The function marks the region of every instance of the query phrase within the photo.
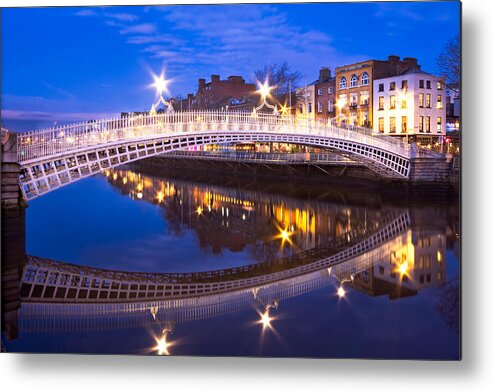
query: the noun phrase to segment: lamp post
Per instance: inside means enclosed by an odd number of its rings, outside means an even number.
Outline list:
[[[346,292],[343,287],[345,283],[353,283],[355,278],[355,277],[354,273],[351,273],[351,275],[340,280],[337,276],[333,275],[332,274],[332,266],[327,269],[329,277],[330,276],[332,276],[339,281],[339,286],[337,290],[337,294],[340,299],[341,299],[346,296]]]
[[[170,355],[169,348],[174,344],[168,340],[168,335],[169,335],[173,332],[174,326],[174,322],[170,321],[172,322],[167,322],[164,328],[161,333],[161,337],[156,339],[156,343],[155,350],[156,350],[158,355]]]
[[[163,96],[163,92],[167,92],[168,91],[167,87],[170,81],[164,78],[163,72],[160,76],[153,75],[154,81],[153,85],[156,89],[159,96],[156,102],[152,104],[150,111],[150,115],[156,115],[156,109],[161,102],[168,111],[173,113],[174,109],[171,103],[165,100]]]
[[[274,86],[269,86],[268,81],[267,79],[263,84],[258,81],[257,82],[258,87],[257,94],[258,92],[261,96],[261,101],[260,105],[254,108],[253,111],[254,114],[265,106],[266,107],[273,110],[273,114],[278,114],[278,110],[276,105],[272,105],[267,102],[267,97],[270,96],[270,91],[276,87]]]

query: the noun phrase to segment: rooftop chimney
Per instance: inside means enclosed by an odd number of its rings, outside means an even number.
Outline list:
[[[325,67],[321,67],[319,73],[319,83],[323,83],[330,79],[331,77],[331,72],[330,68]]]
[[[204,89],[205,83],[205,79],[201,78],[202,79],[198,79],[198,91],[202,91]]]
[[[403,62],[407,65],[405,66],[409,69],[421,70],[421,66],[417,63],[417,58],[407,57],[403,59]]]
[[[211,81],[214,85],[215,84],[220,82],[220,76],[218,75],[211,75]]]

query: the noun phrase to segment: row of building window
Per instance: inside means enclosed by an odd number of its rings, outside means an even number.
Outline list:
[[[401,90],[406,91],[408,87],[408,81],[406,80],[402,80],[401,83]],[[396,82],[390,82],[389,87],[389,91],[394,91],[396,88]],[[384,92],[384,85],[385,84],[381,83],[378,88],[378,92]]]
[[[324,89],[320,88],[318,89],[317,90],[317,95],[319,96],[323,95],[323,90]],[[333,87],[328,87],[327,91],[329,95],[333,93]]]
[[[419,93],[419,108],[431,108],[431,94],[426,94],[426,98],[423,93]],[[442,94],[437,96],[436,109],[442,109],[443,107]],[[384,103],[385,100],[383,96],[379,96],[378,106],[378,110],[385,110]],[[390,109],[396,109],[396,96],[391,94],[390,99]],[[407,108],[407,99],[400,99],[401,109]]]
[[[419,107],[422,108],[426,107],[427,108],[431,108],[431,94],[427,93],[426,95],[422,93],[419,93]],[[436,106],[437,109],[442,109],[443,107],[442,95],[437,95],[437,99]]]
[[[361,85],[364,86],[369,84],[369,74],[365,71],[361,76]],[[350,78],[349,83],[349,87],[357,87],[358,85],[358,78],[354,73]],[[347,88],[347,80],[345,76],[342,76],[339,82],[339,89],[343,89]]]
[[[333,112],[334,110],[334,104],[332,100],[329,100],[328,103],[327,108],[327,112]],[[318,113],[322,113],[324,109],[324,107],[323,102],[318,102],[317,105],[317,111]]]
[[[431,117],[429,116],[423,117],[425,116],[419,116],[419,132],[426,132],[431,133]],[[407,116],[401,116],[401,133],[407,133]],[[397,133],[396,122],[396,117],[390,117],[390,133]],[[385,117],[379,117],[378,122],[378,128],[379,132],[383,133],[385,129]],[[441,133],[442,129],[442,118],[437,116],[437,121],[436,125],[437,133]]]

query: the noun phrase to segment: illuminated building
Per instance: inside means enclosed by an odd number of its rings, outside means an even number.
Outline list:
[[[442,79],[429,74],[423,71],[419,67],[405,71],[402,75],[379,79],[373,81],[373,92],[374,98],[373,109],[374,117],[373,132],[379,134],[385,134],[399,136],[407,136],[411,135],[419,140],[445,134],[445,123],[446,119],[445,104],[445,85]]]
[[[417,60],[413,58],[405,58],[401,61],[399,56],[390,55],[387,60],[369,60],[339,67],[335,69],[336,75],[335,87],[336,91],[336,111],[337,123],[340,125],[354,125],[372,128],[373,124],[374,100],[373,101],[374,89],[373,90],[374,80],[399,75],[411,68],[417,67]]]

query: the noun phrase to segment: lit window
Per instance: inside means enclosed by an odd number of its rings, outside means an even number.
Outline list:
[[[431,120],[430,116],[426,116],[426,132],[428,132],[428,134],[431,130],[430,125],[431,127]]]
[[[390,117],[390,131],[391,133],[395,133],[396,131],[396,118],[394,117]]]
[[[437,132],[440,133],[441,133],[442,129],[442,119],[441,117],[437,117]]]
[[[401,109],[403,109],[407,108],[407,100],[403,98],[402,100],[401,98]]]
[[[426,94],[426,108],[431,108],[431,94]]]
[[[351,93],[350,96],[350,106],[352,107],[356,107],[358,103],[358,97],[357,93]]]
[[[438,95],[437,98],[437,107],[438,109],[442,109],[443,108],[442,99],[442,95]]]
[[[384,98],[385,97],[381,96],[379,98],[379,110],[384,110]]]
[[[423,129],[424,122],[424,118],[423,116],[419,116],[419,132],[423,132],[424,128]]]
[[[391,95],[390,98],[390,109],[395,109],[396,107],[396,99],[395,95]]]
[[[384,131],[384,118],[382,117],[381,116],[378,120],[378,126],[379,132],[383,133]]]
[[[442,90],[442,84],[439,80],[437,83],[437,88],[438,90]]]
[[[402,116],[401,121],[401,133],[407,133],[407,116]]]
[[[361,80],[361,84],[364,85],[368,85],[369,83],[369,76],[367,72],[364,72],[362,75]]]
[[[346,77],[343,76],[340,80],[339,87],[341,89],[345,89],[347,86],[347,82]]]
[[[425,94],[421,93],[419,95],[419,107],[422,108],[424,107],[424,95]]]
[[[350,79],[350,87],[356,87],[357,85],[357,83],[358,79],[356,75],[352,75]]]
[[[360,104],[363,105],[368,105],[369,101],[369,92],[367,91],[362,91],[360,94]]]

